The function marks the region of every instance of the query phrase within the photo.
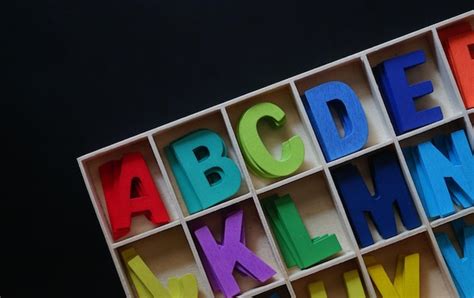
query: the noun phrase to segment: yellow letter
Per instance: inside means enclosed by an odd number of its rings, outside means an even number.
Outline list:
[[[384,298],[418,298],[420,295],[420,286],[419,267],[420,263],[419,258],[419,254],[415,253],[405,257],[399,256],[397,263],[396,274],[394,284],[392,284],[383,267],[379,264],[368,267],[369,273],[377,288]]]
[[[187,274],[179,278],[175,277],[168,279],[168,288],[171,294],[171,298],[179,298],[198,297],[198,291],[197,280],[193,274]]]
[[[344,279],[346,286],[347,293],[349,298],[365,298],[365,292],[357,270],[353,270],[344,273]],[[311,298],[327,298],[327,294],[324,285],[323,281],[318,281],[312,283],[308,285],[308,290]]]
[[[121,252],[122,257],[127,265],[127,269],[130,275],[132,281],[140,298],[198,298],[198,291],[197,280],[193,274],[186,274],[180,278],[174,277],[168,279],[168,285],[169,291],[165,288],[132,247]]]
[[[311,298],[327,298],[327,295],[325,289],[324,284],[322,281],[318,281],[310,284],[308,286],[309,293]]]
[[[345,272],[343,276],[344,276],[344,279],[348,296],[350,298],[364,298],[366,297],[364,289],[357,270],[350,270],[352,271]]]

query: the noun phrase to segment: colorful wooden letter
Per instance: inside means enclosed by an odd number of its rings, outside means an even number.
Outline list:
[[[357,270],[350,270],[352,271],[345,272],[343,276],[346,287],[348,298],[364,298],[366,297],[364,289]],[[326,298],[327,295],[323,281],[319,281],[308,284],[308,291],[311,298]]]
[[[444,258],[448,266],[455,283],[457,290],[462,298],[474,297],[474,277],[473,273],[474,267],[474,225],[466,226],[461,218],[453,222],[452,225],[457,239],[462,251],[463,257],[460,257],[448,237],[447,233],[436,233],[436,239],[439,245]]]
[[[407,149],[404,151],[408,165],[417,189],[427,214],[431,218],[444,217],[455,212],[453,203],[464,208],[471,207],[474,203],[474,158],[465,134],[463,130],[459,130],[450,134],[449,136],[442,136]]]
[[[226,156],[226,147],[222,138],[216,133],[209,130],[198,130],[179,139],[170,144],[165,150],[169,162],[188,210],[191,214],[212,206],[229,198],[237,192],[241,183],[241,177],[239,169],[233,160]]]
[[[121,252],[122,258],[126,264],[128,272],[139,297],[140,298],[198,298],[198,287],[196,277],[192,274],[187,274],[179,278],[173,277],[168,279],[168,290],[165,288],[132,247]]]
[[[301,269],[309,267],[337,253],[342,250],[335,234],[328,234],[316,237],[312,239],[307,231],[295,205],[290,196],[288,194],[281,197],[274,195],[263,200],[263,206],[275,235],[287,267],[297,266]]]
[[[204,226],[195,230],[194,234],[201,249],[201,254],[203,258],[207,274],[213,288],[223,293],[225,297],[232,297],[240,293],[240,289],[238,284],[233,275],[234,268],[260,282],[265,282],[277,273],[244,245],[243,211],[239,210],[228,215],[225,220],[224,234],[222,244],[218,244],[215,240],[207,226]]]
[[[436,107],[419,111],[417,111],[414,100],[422,100],[419,98],[434,91],[431,81],[426,81],[409,86],[405,71],[423,63],[426,61],[425,54],[421,49],[413,52],[386,60],[379,65],[373,70],[376,77],[386,106],[395,130],[398,135],[443,119],[443,115],[440,107]]]
[[[439,35],[443,43],[444,48],[453,73],[466,108],[474,108],[474,32],[468,22],[463,22],[444,29],[440,30]]]
[[[193,274],[187,274],[180,277],[173,277],[168,279],[168,288],[172,298],[197,298],[199,294],[199,291],[196,278]]]
[[[267,119],[277,128],[283,126],[285,122],[285,114],[283,110],[273,103],[266,102],[257,104],[248,109],[242,116],[239,121],[237,129],[237,135],[239,143],[241,147],[243,156],[250,167],[257,175],[268,178],[275,178],[287,176],[293,173],[300,167],[304,160],[304,145],[302,139],[297,135],[282,143],[282,151],[280,160],[275,159],[272,155],[266,148],[258,133],[257,125],[260,120]]]
[[[99,168],[100,175],[112,231],[112,236],[114,240],[124,236],[130,231],[131,221],[131,217],[140,214],[145,214],[149,220],[158,225],[168,223],[170,219],[145,161],[140,153],[129,153],[124,155],[121,160],[114,160],[106,163]]]
[[[311,298],[327,298],[327,295],[323,281],[319,281],[311,283],[308,286],[308,291]]]
[[[343,166],[333,171],[334,180],[340,196],[346,210],[352,227],[359,243],[363,248],[374,243],[365,215],[369,213],[380,235],[385,239],[395,236],[398,233],[394,215],[394,205],[397,207],[404,225],[407,229],[412,229],[421,225],[417,212],[406,184],[395,154],[389,151],[383,151],[369,157],[375,192],[374,196],[372,196],[356,166],[349,164]]]
[[[363,285],[362,284],[359,274],[357,270],[350,270],[352,271],[345,272],[343,276],[345,282],[347,294],[348,294],[348,298],[364,298],[366,297]]]
[[[322,148],[324,154],[327,161],[331,161],[359,150],[366,144],[368,137],[368,126],[366,117],[362,106],[355,92],[345,83],[336,81],[332,81],[305,91],[305,98],[304,102],[308,115]],[[331,108],[337,113],[345,133],[341,136],[331,113]]]
[[[368,271],[370,276],[382,297],[401,298],[416,298],[420,297],[420,260],[418,252],[405,257],[401,256],[398,257],[395,279],[393,285],[381,264],[373,265],[368,267]]]

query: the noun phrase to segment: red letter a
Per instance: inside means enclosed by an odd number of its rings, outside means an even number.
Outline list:
[[[166,210],[143,157],[140,153],[128,153],[123,156],[122,160],[117,160],[111,161],[103,165],[99,169],[100,175],[105,197],[113,238],[115,240],[126,235],[130,231],[131,217],[140,214],[145,214],[149,220],[158,225],[164,224],[169,222],[169,216]]]

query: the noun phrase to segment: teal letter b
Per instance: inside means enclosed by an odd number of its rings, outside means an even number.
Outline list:
[[[208,130],[198,130],[183,137],[173,142],[165,149],[167,157],[188,210],[190,214],[197,212],[219,203],[234,195],[239,189],[241,182],[241,177],[239,169],[233,160],[227,157],[226,147],[222,138],[215,132]]]

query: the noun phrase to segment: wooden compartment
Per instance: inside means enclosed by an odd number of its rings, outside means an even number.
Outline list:
[[[225,123],[219,110],[211,112],[176,125],[158,131],[153,134],[153,139],[158,150],[175,193],[184,216],[190,215],[188,211],[166,156],[165,149],[170,143],[190,133],[200,129],[208,129],[214,131],[221,137],[222,137],[227,148],[227,154],[236,164],[238,166],[241,173],[241,184],[240,188],[236,194],[227,200],[227,201],[249,193],[249,189],[246,183],[242,170],[242,166],[239,162],[227,132]]]
[[[438,233],[446,233],[449,239],[460,257],[464,256],[464,253],[461,248],[459,241],[455,235],[453,228],[451,224],[454,221],[459,219],[463,220],[466,225],[470,226],[474,225],[474,206],[473,208],[469,208],[455,214],[455,215],[448,217],[443,221],[432,222],[433,231],[435,235]],[[450,270],[445,261],[444,261],[446,265],[446,271]],[[442,253],[440,248],[440,254],[443,259]],[[455,279],[451,274],[451,278]]]
[[[418,134],[409,138],[403,139],[400,143],[401,149],[414,146],[432,139],[436,136],[447,135],[455,131],[460,130],[464,130],[469,142],[470,140],[470,135],[468,131],[463,118],[459,118],[449,122],[443,124],[443,125],[436,127],[424,132],[425,133]],[[457,212],[454,214],[444,218],[434,219],[430,223],[435,226],[441,224],[453,216],[457,216],[455,214],[464,210],[460,206],[454,205]],[[473,147],[471,143],[471,148]]]
[[[438,32],[443,29],[448,28],[452,26],[458,24],[456,23],[466,22],[470,24],[472,30],[474,31],[474,15],[472,14],[470,15],[466,15],[466,16],[462,18],[458,18],[455,22],[451,22],[443,23],[442,25],[436,26],[436,29]]]
[[[459,22],[466,22],[470,23],[472,29],[474,30],[474,15],[471,13],[470,15],[466,15],[466,16],[462,18],[458,18],[455,22],[448,22],[436,27],[436,28],[438,31],[445,28],[449,27]]]
[[[394,207],[394,215],[397,227],[398,234],[395,236],[384,240],[376,228],[372,220],[369,216],[366,216],[369,228],[374,241],[374,244],[361,248],[362,251],[370,251],[378,247],[387,245],[413,235],[425,231],[424,227],[422,226],[409,230],[403,225],[398,211]],[[337,165],[331,167],[331,173],[336,169],[349,163],[357,167],[371,195],[375,195],[375,190],[372,173],[371,174],[369,163],[369,157],[376,153],[383,151],[391,154],[396,155],[395,147],[392,144],[365,155],[351,160],[341,164]],[[416,204],[413,197],[412,198],[416,208]],[[407,186],[409,190],[409,186],[407,182]],[[400,165],[400,160],[398,160],[398,161]]]
[[[457,118],[451,121],[445,122],[441,125],[437,127],[434,127],[422,133],[417,134],[411,137],[402,139],[400,141],[400,146],[403,148],[416,145],[422,143],[440,135],[447,135],[455,131],[463,129],[466,130],[466,127],[463,118]]]
[[[474,16],[471,15],[458,20],[457,22],[453,23],[449,23],[445,25],[439,26],[436,29],[438,33],[443,29],[448,28],[461,22],[465,22],[470,24],[472,32],[473,30],[474,32]],[[472,46],[468,49],[470,49],[471,57],[473,57],[474,59],[474,46]],[[455,76],[452,77],[453,81],[453,85],[456,84],[454,77]],[[472,108],[468,110],[471,112],[474,111],[474,108]],[[447,58],[445,61],[446,61],[445,64],[448,64]],[[462,97],[462,96],[460,93],[459,95]],[[442,51],[441,48],[440,51]],[[446,66],[449,67],[451,66]]]
[[[433,226],[433,231],[435,234],[438,233],[447,233],[449,238],[454,245],[458,251],[459,255],[463,255],[459,246],[459,244],[455,236],[454,237],[454,232],[452,228],[451,223],[456,220],[461,219],[465,222],[466,225],[474,225],[474,208],[469,208],[471,209],[467,211],[462,214],[458,214],[458,216],[452,217],[436,226]]]
[[[369,297],[361,272],[360,272],[357,260],[354,258],[326,269],[293,281],[292,282],[292,286],[297,297],[305,298],[306,297],[310,298],[308,286],[311,283],[319,281],[323,281],[326,292],[328,297],[348,297],[343,275],[346,272],[354,270],[358,270],[360,279],[366,293],[366,297]]]
[[[201,273],[196,263],[184,232],[182,226],[178,226],[173,228],[129,244],[118,250],[119,253],[128,248],[133,247],[145,263],[166,288],[168,279],[172,277],[180,277],[189,273],[194,274],[198,282],[199,292],[199,297],[212,297],[212,293],[206,279]],[[122,270],[127,273],[129,286],[134,296],[137,297],[134,285],[131,281],[127,270],[125,264],[122,259]]]
[[[364,255],[364,258],[368,256],[375,257],[377,264],[381,264],[384,268],[391,281],[393,282],[396,268],[398,255],[408,255],[414,253],[420,253],[420,297],[455,297],[447,277],[437,263],[435,255],[433,251],[431,242],[427,233],[422,233],[384,247]],[[374,286],[378,297],[381,297],[375,285]]]
[[[468,114],[467,116],[466,125],[467,128],[466,131],[469,137],[470,143],[472,148],[472,144],[474,144],[474,109],[472,109]]]
[[[287,269],[288,275],[292,278],[298,276],[306,275],[332,264],[340,262],[354,256],[353,248],[341,214],[337,209],[334,201],[330,193],[324,172],[321,171],[266,192],[259,195],[260,201],[275,194],[282,196],[286,194],[290,195],[296,206],[306,228],[311,238],[327,234],[335,234],[343,250],[331,257],[316,264],[309,268],[302,270],[295,266]]]
[[[138,152],[142,154],[144,158],[170,217],[170,223],[163,226],[157,226],[150,221],[143,215],[139,215],[132,217],[132,223],[130,232],[125,236],[115,242],[129,241],[144,236],[142,233],[150,234],[169,227],[176,225],[179,217],[177,208],[171,191],[167,186],[158,165],[150,145],[148,138],[144,137],[111,149],[101,153],[83,161],[83,163],[86,175],[85,179],[90,183],[93,194],[93,200],[97,208],[98,214],[101,220],[101,224],[107,227],[108,235],[112,241],[110,226],[106,203],[99,172],[99,167],[108,162],[114,160],[119,160],[127,153]]]
[[[283,285],[278,287],[267,291],[263,293],[257,295],[252,297],[259,298],[277,298],[275,297],[282,298],[287,298],[291,297],[291,294],[290,294],[286,285]]]
[[[264,289],[271,284],[285,282],[280,270],[278,263],[266,235],[261,221],[254,202],[252,198],[243,201],[223,209],[204,215],[200,218],[188,221],[188,225],[192,235],[194,230],[204,225],[208,226],[211,232],[218,243],[222,241],[225,217],[228,213],[239,209],[243,209],[243,223],[245,231],[246,246],[260,258],[277,272],[272,278],[263,284],[256,281],[249,277],[234,272],[234,276],[239,284],[241,291],[241,295],[245,296],[248,292],[252,293],[259,292],[258,288],[263,287]],[[199,252],[199,244],[193,235],[194,242]],[[222,293],[213,293],[217,297],[223,297]]]
[[[354,91],[358,97],[362,105],[367,119],[369,135],[367,142],[361,150],[389,142],[391,137],[388,123],[384,119],[380,103],[376,100],[375,96],[372,92],[364,66],[362,62],[358,57],[354,59],[346,62],[313,74],[308,75],[295,81],[296,86],[299,94],[303,100],[305,91],[322,84],[332,81],[341,81],[349,85]],[[333,112],[333,116],[336,121],[340,134],[344,136],[344,129],[338,116]]]
[[[265,102],[269,102],[278,106],[286,113],[285,126],[276,129],[270,122],[263,119],[258,124],[258,130],[263,142],[271,154],[278,160],[281,155],[281,144],[296,135],[300,136],[305,146],[305,158],[303,163],[297,171],[293,175],[317,168],[321,166],[321,162],[316,150],[315,146],[311,140],[308,129],[302,120],[301,111],[298,107],[289,85],[282,86],[235,103],[225,107],[234,132],[236,134],[238,124],[241,117],[247,109],[259,103]],[[270,179],[258,176],[247,165],[254,188],[258,190],[273,183],[284,179],[285,177],[277,179]]]
[[[410,84],[415,84],[423,81],[430,80],[433,86],[433,92],[418,99],[415,103],[417,110],[422,110],[440,106],[443,114],[443,119],[451,119],[461,115],[463,111],[463,107],[457,98],[453,87],[448,77],[447,69],[443,63],[441,54],[435,46],[433,36],[431,31],[427,31],[412,37],[388,46],[380,47],[376,47],[376,50],[369,52],[368,59],[371,67],[374,67],[386,60],[418,50],[423,50],[425,54],[426,62],[406,71],[408,82]],[[407,133],[417,132],[424,129],[426,126]]]

